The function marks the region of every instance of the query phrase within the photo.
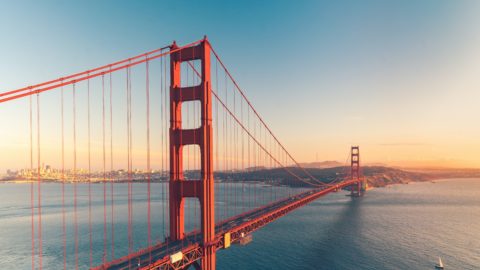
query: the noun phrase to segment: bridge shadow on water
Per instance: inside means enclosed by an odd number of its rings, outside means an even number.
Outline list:
[[[366,247],[363,241],[362,232],[363,227],[362,220],[362,204],[365,198],[361,197],[359,198],[353,198],[346,203],[339,212],[331,209],[334,221],[330,223],[326,221],[321,222],[322,226],[328,226],[325,228],[312,230],[311,246],[305,249],[306,252],[305,257],[305,264],[308,269],[370,269],[367,265],[367,261]],[[323,212],[323,208],[318,212]]]
[[[363,241],[362,233],[363,229],[362,218],[364,210],[363,204],[366,198],[354,198],[346,200],[343,194],[338,194],[331,199],[321,199],[280,219],[254,234],[254,240],[252,244],[227,251],[220,251],[217,257],[219,269],[285,269],[340,270],[363,269],[373,269],[368,262],[369,256],[367,246]]]

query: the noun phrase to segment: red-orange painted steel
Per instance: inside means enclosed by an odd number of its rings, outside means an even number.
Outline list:
[[[184,198],[190,197],[199,198],[201,213],[201,226],[203,237],[202,270],[215,270],[215,248],[212,243],[215,239],[214,198],[213,157],[212,106],[210,71],[210,45],[205,38],[199,45],[178,49],[175,43],[171,46],[172,53],[170,59],[171,84],[170,91],[170,117],[171,121],[170,132],[170,182],[169,186],[170,200],[170,237],[173,242],[185,238],[184,225]],[[201,179],[185,181],[183,171],[183,149],[184,145],[199,145],[201,157],[200,162]],[[182,129],[182,103],[196,100],[201,102],[201,124],[199,128],[187,130]],[[181,62],[201,60],[201,81],[199,85],[190,87],[181,87]]]
[[[351,178],[352,180],[356,180],[355,186],[351,186],[351,192],[352,196],[361,196],[362,194],[362,186],[360,172],[360,157],[359,146],[352,146],[351,149]]]
[[[72,85],[76,83],[115,72],[115,71],[122,70],[159,58],[166,56],[183,49],[198,44],[203,41],[196,41],[187,45],[168,51],[170,52],[163,52],[164,47],[153,51],[130,58],[97,68],[78,73],[35,85],[0,93],[0,103],[6,102],[12,100],[41,93],[47,91],[55,89],[59,89],[63,86]]]
[[[235,220],[240,220],[242,222],[223,230],[219,229],[211,245],[216,250],[223,249],[224,236],[227,231],[231,236],[231,242],[237,242],[244,237],[262,228],[268,224],[289,213],[311,202],[336,190],[355,185],[357,181],[349,179],[335,185],[304,192],[296,195],[252,210],[230,218],[217,225],[217,228],[226,228],[222,225],[231,224]],[[202,259],[204,250],[199,243],[193,242],[182,248],[183,260],[173,263],[171,262],[169,254],[159,259],[153,263],[140,268],[142,270],[156,270],[185,269],[189,266]],[[130,257],[121,258],[115,261],[93,269],[95,270],[112,269],[128,269],[126,268],[118,267],[122,261],[135,260],[135,258],[140,258],[145,254],[154,250],[166,248],[165,243],[137,252]],[[192,232],[188,235],[192,235],[199,232]],[[170,253],[175,253],[179,250],[174,250]]]

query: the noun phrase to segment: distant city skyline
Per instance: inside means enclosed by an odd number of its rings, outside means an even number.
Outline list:
[[[480,96],[480,2],[476,1],[350,1],[250,1],[240,3],[219,1],[193,2],[125,1],[120,5],[115,1],[60,2],[56,1],[13,1],[0,3],[0,31],[4,38],[0,46],[0,93],[109,63],[169,44],[174,40],[183,44],[202,38],[206,34],[252,102],[280,140],[299,162],[335,160],[343,163],[351,145],[361,145],[361,162],[411,167],[480,167],[480,110],[478,106]],[[29,168],[28,148],[28,123],[17,119],[28,119],[28,99],[0,106],[0,148],[4,154],[0,159],[0,170]],[[42,158],[57,168],[61,164],[58,149],[51,148],[50,141],[58,139],[56,128],[43,134]],[[145,164],[144,137],[135,143],[134,163]],[[49,111],[48,96],[42,108],[44,113],[43,127],[47,129],[58,112]],[[79,167],[86,167],[86,149],[83,143],[79,148]],[[152,152],[152,168],[161,166],[161,154],[158,149]],[[114,166],[124,167],[125,160],[123,150],[118,150]],[[94,167],[101,167],[98,149],[94,154]],[[67,150],[67,166],[71,167],[71,146]],[[99,146],[100,136],[97,129],[94,143]]]

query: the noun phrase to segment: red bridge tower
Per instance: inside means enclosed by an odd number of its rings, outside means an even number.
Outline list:
[[[184,198],[198,198],[200,204],[201,220],[201,227],[203,238],[203,250],[201,268],[205,270],[215,270],[215,247],[211,245],[215,238],[214,199],[213,154],[212,111],[210,61],[210,44],[206,38],[198,45],[178,50],[175,42],[170,49],[175,51],[170,56],[170,73],[171,77],[170,98],[170,115],[171,119],[170,132],[170,180],[169,184],[170,204],[170,237],[172,241],[184,238]],[[201,179],[185,181],[182,167],[183,161],[183,147],[187,145],[198,145],[200,149],[200,163]],[[193,129],[182,129],[182,102],[200,101],[201,114],[200,127]],[[198,85],[182,87],[181,82],[181,64],[186,61],[201,60],[201,81]]]
[[[351,149],[351,179],[353,180],[357,180],[356,184],[350,188],[351,192],[351,196],[356,197],[362,196],[365,189],[364,185],[364,181],[361,176],[360,169],[360,159],[359,146],[352,146]]]

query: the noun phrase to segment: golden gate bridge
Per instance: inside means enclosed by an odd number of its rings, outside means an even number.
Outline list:
[[[175,43],[140,55],[82,72],[0,94],[0,102],[23,107],[27,101],[29,138],[27,153],[30,167],[31,249],[31,269],[48,268],[43,259],[45,239],[44,230],[51,223],[41,209],[46,199],[42,189],[44,156],[56,153],[61,167],[58,180],[61,184],[61,241],[49,247],[63,255],[63,268],[120,269],[216,269],[216,252],[248,238],[255,231],[298,208],[332,192],[347,189],[352,197],[362,196],[366,185],[361,173],[359,146],[352,146],[349,152],[349,164],[334,180],[322,181],[298,162],[277,138],[246,96],[206,37],[181,47]],[[134,189],[140,188],[140,182],[146,182],[144,201],[139,202]],[[139,223],[146,223],[140,240],[135,240]],[[118,225],[125,220],[127,235],[119,235]],[[146,215],[139,218],[137,203],[146,208]],[[117,185],[126,185],[126,194],[119,193]],[[103,205],[99,206],[92,202],[99,196]],[[157,182],[168,183],[155,190]],[[122,202],[126,195],[126,207],[116,205]],[[96,207],[101,207],[101,215],[95,215]],[[85,204],[86,214],[81,211],[81,204]],[[127,242],[128,249],[118,248]],[[94,229],[100,222],[101,230]],[[70,197],[73,201],[72,205],[67,204]],[[79,185],[87,185],[83,191]],[[219,209],[219,201],[224,203]]]

